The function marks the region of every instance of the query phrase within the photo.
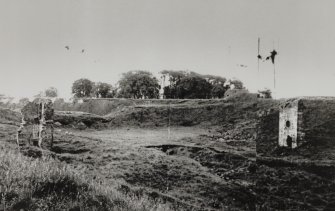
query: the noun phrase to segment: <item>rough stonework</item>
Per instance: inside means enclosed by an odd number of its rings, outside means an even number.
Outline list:
[[[309,97],[311,98],[304,98],[292,99],[288,100],[281,104],[279,112],[279,132],[278,145],[287,147],[291,148],[295,148],[304,144],[310,141],[321,140],[331,140],[335,138],[335,98],[320,98],[322,97],[315,98]]]
[[[280,106],[279,121],[279,143],[278,141],[279,146],[283,146],[293,148],[297,147],[297,143],[298,115],[298,102],[299,101],[296,100],[292,101],[288,101],[284,103],[284,104]]]

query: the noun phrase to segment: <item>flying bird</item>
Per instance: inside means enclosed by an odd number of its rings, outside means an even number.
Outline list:
[[[69,46],[65,46],[65,47],[68,51],[70,49]]]
[[[81,53],[84,53],[85,51],[85,49],[83,49],[82,48]]]
[[[242,64],[238,64],[236,65],[243,68],[247,68],[249,66]]]

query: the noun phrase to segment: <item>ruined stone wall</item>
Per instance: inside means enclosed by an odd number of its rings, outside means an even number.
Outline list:
[[[298,146],[298,141],[297,143],[298,135],[298,100],[291,100],[284,103],[280,106],[279,119],[279,138],[278,142],[279,146],[282,146],[294,148]]]
[[[293,122],[296,126],[297,148],[301,154],[318,154],[319,150],[325,150],[330,147],[333,147],[335,143],[335,98],[294,98],[296,99],[282,100],[278,101],[268,100],[268,104],[265,104],[263,108],[265,114],[261,116],[260,115],[257,133],[256,148],[257,154],[265,156],[273,156],[282,153],[281,149],[278,147],[281,145],[285,146],[284,138],[286,138],[290,130],[285,128],[285,120],[292,118],[289,116],[294,116]],[[285,111],[285,106],[288,102],[287,108]],[[283,114],[279,114],[282,110]],[[290,128],[293,130],[294,127]]]
[[[289,135],[292,139],[292,148],[303,145],[311,141],[320,140],[335,140],[335,98],[310,97],[308,98],[304,98],[294,99],[288,100],[282,104],[280,108],[279,121],[279,138],[278,142],[279,146],[288,146],[287,139]],[[289,124],[287,125],[288,120]]]

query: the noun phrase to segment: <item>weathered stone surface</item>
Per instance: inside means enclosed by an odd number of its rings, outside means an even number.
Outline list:
[[[293,148],[297,147],[297,142],[298,120],[298,100],[289,100],[285,102],[280,106],[279,121],[279,140],[278,142],[279,146],[283,146]]]
[[[326,140],[335,139],[335,98],[324,98],[319,97],[315,98],[306,98],[290,99],[285,102],[280,106],[279,121],[279,137],[278,142],[279,146],[283,146],[293,148],[303,145],[303,144],[313,140]]]

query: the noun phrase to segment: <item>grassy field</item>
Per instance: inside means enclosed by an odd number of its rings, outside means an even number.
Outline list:
[[[229,207],[236,208],[252,209],[253,203],[253,194],[249,190],[253,185],[253,181],[247,168],[254,162],[255,154],[251,151],[246,151],[243,147],[232,146],[228,148],[224,146],[224,142],[217,141],[216,135],[220,135],[214,130],[195,127],[172,127],[170,131],[170,136],[167,128],[146,129],[132,128],[122,128],[98,131],[80,131],[72,130],[70,135],[60,135],[53,149],[58,155],[58,159],[66,161],[70,166],[85,166],[86,175],[99,175],[109,181],[121,181],[129,192],[140,193],[154,199],[158,199],[171,205],[173,209],[185,208],[198,210],[204,208],[220,209]]]
[[[287,150],[277,147],[278,123],[278,101],[266,100],[239,102],[231,101],[189,101],[185,100],[170,106],[168,102],[120,102],[121,106],[104,116],[89,113],[75,112],[57,112],[56,119],[60,122],[55,131],[55,141],[53,147],[42,150],[27,145],[27,141],[23,140],[19,152],[15,144],[15,133],[19,119],[17,115],[7,110],[0,115],[0,143],[5,154],[2,158],[2,166],[10,162],[25,163],[24,165],[12,164],[0,169],[2,175],[7,175],[9,170],[17,173],[1,187],[2,207],[13,208],[22,202],[32,210],[39,208],[49,210],[54,206],[71,208],[78,210],[203,210],[334,210],[335,185],[334,142],[317,141],[295,150]],[[71,189],[62,190],[64,177],[81,197],[71,197]],[[92,110],[97,102],[77,105]],[[23,167],[30,166],[42,166],[40,171]],[[115,105],[108,101],[108,109],[112,109]],[[15,184],[15,188],[7,189],[8,184]],[[20,180],[25,181],[26,186],[20,186]],[[51,185],[45,181],[51,181]]]
[[[21,146],[21,154],[15,147],[12,135],[8,134],[2,144],[2,148],[5,152],[1,158],[1,166],[8,166],[3,168],[11,169],[11,173],[6,178],[11,180],[3,182],[5,188],[7,184],[13,184],[10,189],[3,192],[2,205],[7,207],[28,206],[31,211],[40,206],[44,206],[46,210],[51,207],[65,208],[71,207],[83,210],[105,209],[126,210],[175,210],[228,209],[243,209],[252,210],[255,198],[251,190],[254,184],[253,179],[248,169],[253,165],[255,156],[250,147],[244,147],[253,144],[247,141],[237,146],[232,145],[229,141],[217,141],[220,133],[212,128],[188,127],[172,127],[169,134],[168,128],[121,128],[105,130],[78,130],[60,129],[56,130],[54,147],[41,153],[36,148],[28,146]],[[14,128],[8,125],[7,132]],[[5,196],[11,194],[15,197],[9,198]],[[22,188],[19,184],[25,184]]]
[[[83,172],[74,168],[53,158],[52,154],[47,153],[38,159],[25,156],[16,149],[10,144],[1,142],[0,147],[0,209],[5,210],[99,210],[171,210],[164,206],[159,204],[143,196],[139,197],[130,194],[126,194],[121,191],[122,184],[108,182],[106,185],[104,178],[92,177],[83,174]]]
[[[109,114],[101,116],[77,112],[56,112],[56,120],[62,124],[56,128],[54,146],[43,151],[28,145],[23,136],[19,152],[15,144],[15,132],[20,119],[18,115],[7,110],[0,113],[0,141],[6,154],[3,159],[12,157],[11,162],[16,162],[18,166],[10,164],[0,170],[4,175],[11,169],[23,173],[8,177],[16,181],[17,186],[13,189],[15,197],[10,198],[2,197],[3,202],[0,206],[12,209],[23,201],[27,201],[28,210],[33,210],[37,207],[46,207],[40,209],[49,210],[55,206],[60,209],[64,207],[80,210],[111,210],[165,210],[254,210],[256,200],[254,191],[255,179],[255,122],[257,106],[253,100],[244,104],[219,100],[189,100],[142,102],[121,100],[116,102],[102,102],[109,105],[104,110]],[[64,190],[63,178],[78,189]],[[93,109],[98,101],[79,105],[86,109]],[[26,187],[19,186],[20,180],[25,181]],[[7,196],[7,190],[3,187],[0,192]],[[72,198],[71,191],[81,195]],[[39,167],[29,169],[30,165]],[[35,194],[36,190],[44,194]],[[82,129],[78,126],[87,125]],[[24,163],[25,169],[20,163]],[[248,121],[243,120],[250,117]]]

